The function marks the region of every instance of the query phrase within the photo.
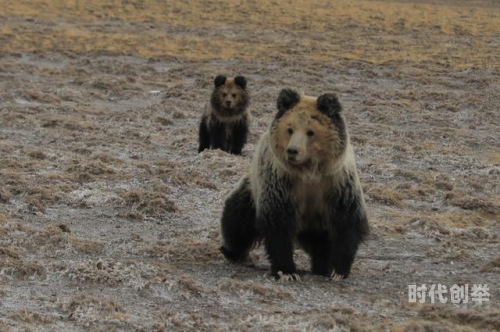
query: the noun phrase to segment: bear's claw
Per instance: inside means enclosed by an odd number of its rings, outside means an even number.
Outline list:
[[[287,281],[301,281],[300,277],[299,275],[295,273],[289,274],[285,274],[281,271],[280,270],[277,274],[278,278],[277,278],[278,280]]]
[[[344,275],[338,274],[337,274],[334,272],[333,271],[330,277],[331,280],[336,281],[340,281],[340,280],[344,279]]]

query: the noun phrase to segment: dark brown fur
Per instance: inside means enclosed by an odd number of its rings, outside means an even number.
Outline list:
[[[335,280],[348,277],[359,245],[368,235],[368,224],[361,184],[358,179],[354,157],[341,107],[335,95],[326,93],[317,98],[300,95],[292,90],[284,89],[278,99],[278,112],[268,131],[263,136],[254,157],[251,170],[242,180],[226,201],[221,221],[221,228],[224,241],[221,251],[229,261],[238,262],[245,260],[254,244],[263,241],[271,264],[271,274],[277,278],[297,279],[293,253],[294,244],[298,243],[311,257],[312,273],[331,277]]]
[[[238,76],[233,79],[228,79],[224,76],[220,75],[214,79],[214,89],[211,96],[210,102],[207,106],[201,120],[199,132],[199,152],[209,148],[218,149],[235,154],[240,154],[248,136],[249,116],[248,108],[249,102],[249,98],[246,87],[246,79],[242,76]]]

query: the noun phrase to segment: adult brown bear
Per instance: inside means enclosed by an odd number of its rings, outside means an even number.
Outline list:
[[[334,94],[323,94],[317,98],[303,95],[289,89],[283,89],[277,100],[278,111],[269,129],[261,139],[250,170],[226,200],[221,221],[221,228],[224,242],[221,249],[226,258],[233,262],[245,261],[251,248],[259,241],[263,241],[271,266],[271,274],[277,278],[299,279],[293,259],[293,247],[296,242],[310,255],[313,273],[330,277],[337,280],[348,277],[359,245],[367,237],[369,230],[362,189],[358,177],[354,157],[340,103]]]

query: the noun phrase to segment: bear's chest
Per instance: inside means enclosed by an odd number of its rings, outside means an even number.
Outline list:
[[[327,204],[325,198],[326,184],[321,182],[309,183],[300,183],[295,186],[292,191],[293,198],[299,220],[298,221],[300,229],[321,227],[328,214]]]
[[[224,127],[225,133],[225,135],[227,139],[231,139],[232,138],[234,129],[237,123],[234,121],[230,121],[226,123]]]

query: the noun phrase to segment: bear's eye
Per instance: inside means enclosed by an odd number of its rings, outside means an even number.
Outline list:
[[[234,98],[236,98],[236,94],[233,93],[232,96]]]
[[[315,133],[313,132],[315,131],[309,130],[308,130],[306,134],[307,134],[308,137],[313,137]]]
[[[222,94],[224,98],[227,96],[227,93],[224,93]]]
[[[293,133],[293,129],[292,128],[288,128],[288,134],[292,135]]]

